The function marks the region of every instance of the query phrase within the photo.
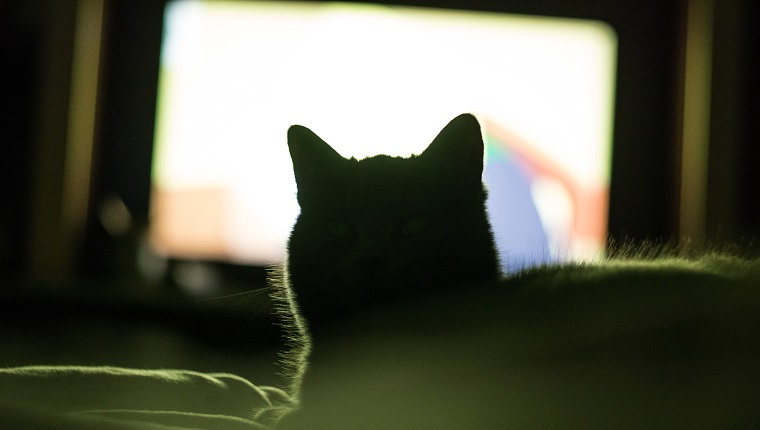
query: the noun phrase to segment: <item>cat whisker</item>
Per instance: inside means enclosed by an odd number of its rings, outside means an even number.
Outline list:
[[[244,296],[243,299],[256,296],[268,291],[270,287],[264,287],[258,289],[225,295],[212,297],[208,298],[198,299],[194,300],[195,303],[208,301],[215,300],[219,300],[239,296]]]

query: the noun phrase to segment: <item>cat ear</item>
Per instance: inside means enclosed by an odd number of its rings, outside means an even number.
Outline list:
[[[294,125],[289,128],[287,133],[289,150],[290,153],[297,184],[302,184],[302,180],[315,174],[331,170],[334,165],[345,159],[328,144],[308,128],[298,125]]]
[[[458,116],[449,122],[419,157],[429,160],[434,160],[435,164],[440,164],[461,170],[473,172],[477,171],[477,177],[480,181],[483,169],[484,144],[479,122],[473,115],[465,113]]]

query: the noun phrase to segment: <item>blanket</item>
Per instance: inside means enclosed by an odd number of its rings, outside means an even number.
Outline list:
[[[178,430],[182,429],[235,430],[265,429],[273,427],[282,415],[293,407],[293,401],[285,392],[273,387],[259,387],[236,375],[221,373],[202,373],[185,370],[146,370],[111,367],[30,366],[14,368],[0,369],[0,428],[27,429],[145,429]]]

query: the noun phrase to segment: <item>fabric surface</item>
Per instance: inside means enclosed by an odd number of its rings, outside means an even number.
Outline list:
[[[29,429],[67,428],[80,429],[196,429],[244,430],[271,428],[294,403],[285,392],[273,387],[259,387],[236,375],[220,373],[200,373],[187,370],[147,370],[110,367],[30,366],[0,370],[0,428]]]

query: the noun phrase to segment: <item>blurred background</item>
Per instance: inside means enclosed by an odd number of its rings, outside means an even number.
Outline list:
[[[142,0],[6,0],[0,3],[0,54],[4,67],[0,93],[3,155],[0,159],[0,362],[7,366],[42,363],[187,368],[202,371],[231,371],[261,384],[273,383],[279,336],[265,292],[266,264],[235,259],[161,252],[151,238],[157,116],[166,2]],[[615,33],[609,160],[602,233],[615,241],[691,241],[753,248],[760,229],[759,169],[760,95],[758,44],[759,4],[746,0],[538,1],[469,1],[420,0],[397,2],[407,6],[600,21]],[[214,205],[213,195],[205,204],[180,208],[189,216]]]

